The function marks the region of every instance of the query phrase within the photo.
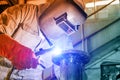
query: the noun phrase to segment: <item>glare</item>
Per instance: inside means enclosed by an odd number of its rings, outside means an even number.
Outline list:
[[[57,47],[53,49],[52,52],[54,56],[57,55],[61,54],[62,53],[62,49],[61,49]]]

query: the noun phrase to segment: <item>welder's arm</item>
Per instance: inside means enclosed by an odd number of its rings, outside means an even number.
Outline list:
[[[31,68],[36,68],[38,63],[36,58],[32,50],[20,44],[10,37],[8,35],[0,33],[0,56],[5,57],[10,60],[15,67],[16,68],[20,70],[23,69],[25,69],[28,68],[26,69]]]

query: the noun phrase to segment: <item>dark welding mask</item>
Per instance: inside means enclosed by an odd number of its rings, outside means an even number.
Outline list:
[[[50,6],[40,17],[39,21],[40,27],[41,29],[48,38],[54,39],[62,36],[63,35],[68,35],[68,36],[75,33],[78,29],[78,27],[82,24],[83,24],[87,17],[86,13],[84,11],[82,6],[77,4],[72,0],[54,0],[54,2]]]

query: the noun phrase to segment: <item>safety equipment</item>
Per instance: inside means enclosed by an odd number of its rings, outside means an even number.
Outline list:
[[[20,70],[24,69],[35,68],[37,67],[38,62],[32,50],[20,44],[10,37],[8,35],[4,34],[0,34],[0,56],[5,57],[12,62],[12,63],[15,67],[16,68]]]
[[[78,6],[74,1],[75,0],[54,0],[54,1],[47,10],[46,8],[45,12],[40,16],[39,21],[40,27],[41,29],[47,37],[52,39],[56,39],[62,36],[67,34],[69,36],[77,31],[79,26],[82,24],[83,24],[87,17],[87,15],[84,11],[82,7]]]

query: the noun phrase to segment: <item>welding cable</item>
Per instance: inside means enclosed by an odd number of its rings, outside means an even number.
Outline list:
[[[39,63],[39,64],[43,69],[47,69],[46,68],[43,64]]]
[[[53,46],[53,43],[50,41],[42,30],[40,30],[43,35],[47,41],[50,46]]]
[[[39,65],[44,69],[46,69],[46,67],[42,64],[43,62],[41,59],[39,63],[40,56],[37,57],[38,62],[38,66]]]

